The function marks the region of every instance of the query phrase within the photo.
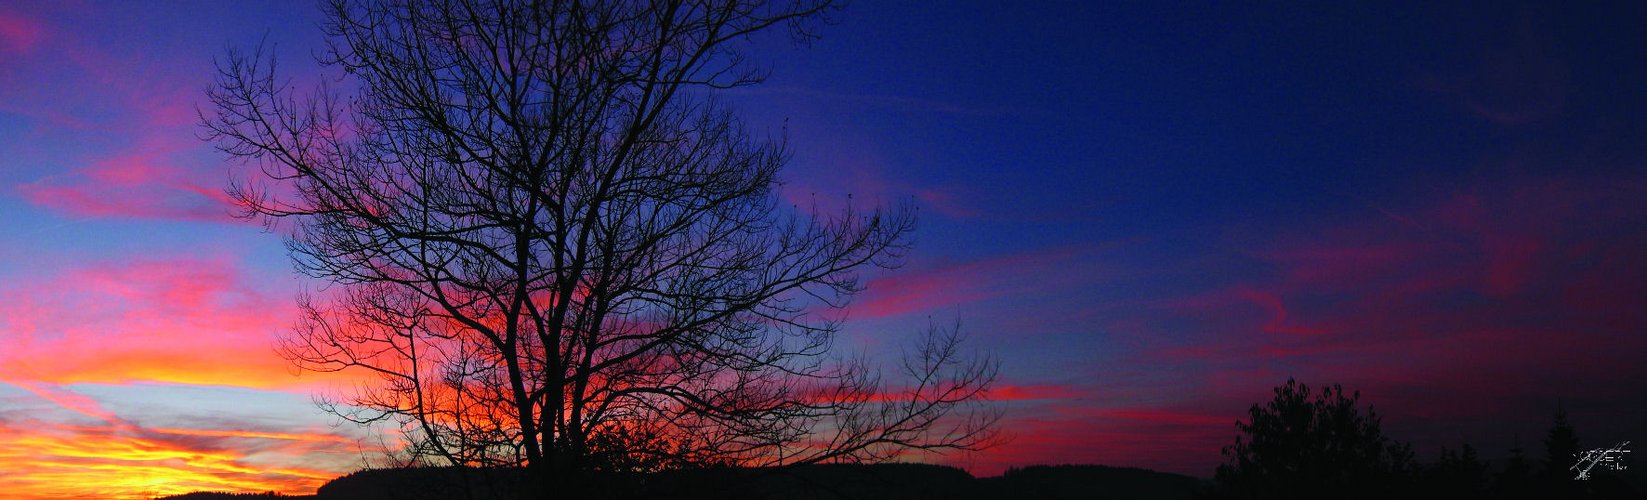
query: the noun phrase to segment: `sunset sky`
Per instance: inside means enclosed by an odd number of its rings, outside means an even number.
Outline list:
[[[868,274],[869,288],[852,306],[842,345],[887,360],[930,322],[959,325],[976,347],[999,356],[1008,445],[939,459],[983,475],[1034,463],[1101,463],[1210,477],[1245,410],[1291,376],[1309,384],[1342,383],[1378,409],[1387,435],[1413,443],[1421,461],[1468,441],[1492,459],[1518,442],[1534,457],[1559,401],[1587,447],[1647,438],[1647,36],[1647,3],[1601,7],[1482,2],[1474,5],[1194,5],[1169,2],[856,2],[839,12],[809,47],[775,36],[750,41],[772,76],[765,84],[723,94],[761,134],[787,134],[794,152],[781,194],[797,204],[913,200],[921,212],[917,246],[902,269]],[[294,295],[321,285],[296,278],[279,236],[232,217],[222,189],[242,170],[201,140],[195,111],[225,48],[274,44],[284,74],[305,85],[323,78],[309,55],[322,44],[317,8],[307,2],[24,2],[0,2],[0,496],[139,496],[205,490],[310,492],[325,480],[360,467],[397,437],[338,424],[313,406],[311,396],[355,384],[349,375],[297,374],[271,347],[295,319]]]

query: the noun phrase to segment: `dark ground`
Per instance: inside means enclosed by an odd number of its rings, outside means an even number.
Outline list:
[[[829,500],[836,499],[1096,499],[1191,499],[1207,485],[1203,479],[1142,469],[1086,465],[1036,466],[1010,470],[998,477],[976,478],[958,468],[919,464],[844,465],[833,464],[771,469],[720,469],[615,477],[579,498],[634,498],[689,499],[699,498]],[[331,500],[395,500],[465,498],[486,499],[511,497],[510,487],[519,477],[515,471],[444,468],[392,469],[362,471],[330,481],[313,496],[274,496],[267,494],[194,493],[166,498],[170,500],[241,500],[263,498]],[[473,495],[464,495],[465,483]]]
[[[1010,470],[1001,476],[977,478],[958,468],[921,464],[886,464],[864,465],[831,464],[767,469],[728,468],[605,477],[572,497],[583,499],[692,499],[707,498],[737,500],[792,499],[798,500],[987,499],[1141,499],[1184,500],[1212,497],[1212,481],[1143,469],[1089,465],[1034,466]],[[438,499],[486,500],[519,498],[514,489],[523,477],[519,469],[444,468],[365,470],[335,479],[320,488],[315,495],[291,496],[264,494],[192,493],[162,500],[244,500],[273,498],[311,500],[411,500]],[[1594,481],[1572,485],[1563,495],[1533,487],[1517,492],[1451,494],[1443,488],[1420,487],[1401,496],[1409,498],[1647,498],[1629,477],[1601,472]]]

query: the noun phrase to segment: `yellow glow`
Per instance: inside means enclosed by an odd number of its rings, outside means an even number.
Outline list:
[[[0,491],[8,498],[80,498],[141,499],[198,491],[281,492],[295,494],[309,493],[340,472],[297,468],[262,467],[243,463],[244,455],[224,450],[190,449],[178,443],[129,435],[125,429],[61,426],[43,423],[36,428],[22,429],[0,426],[0,471]],[[335,441],[343,438],[298,434],[178,429],[155,429],[155,434],[302,441]]]

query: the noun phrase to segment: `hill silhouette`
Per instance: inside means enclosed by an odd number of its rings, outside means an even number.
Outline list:
[[[831,500],[838,499],[980,499],[1013,498],[1063,499],[1191,499],[1206,485],[1203,479],[1142,469],[1086,465],[1035,466],[1011,469],[1001,476],[977,478],[958,468],[937,465],[892,463],[888,464],[824,464],[777,468],[720,468],[604,477],[597,498],[635,498],[694,499],[698,498]],[[443,467],[363,470],[330,481],[311,496],[278,496],[266,494],[198,493],[169,497],[165,500],[229,500],[253,498],[336,500],[510,499],[523,474],[517,469],[487,469]]]
[[[1010,469],[1001,476],[975,479],[981,490],[970,498],[1042,498],[1046,499],[1143,498],[1170,500],[1195,498],[1206,482],[1193,477],[1138,468],[1091,465],[1039,465]]]

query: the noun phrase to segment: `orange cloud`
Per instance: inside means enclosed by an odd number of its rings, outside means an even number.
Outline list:
[[[9,472],[0,478],[0,488],[11,498],[43,498],[76,495],[103,498],[143,498],[205,490],[308,492],[344,471],[311,469],[298,467],[269,467],[247,463],[244,455],[233,451],[191,448],[180,442],[145,437],[134,431],[109,428],[80,428],[30,420],[17,427],[0,421],[0,468]]]
[[[104,408],[97,400],[59,387],[13,382],[19,387],[70,412],[97,420],[95,424],[81,425],[51,418],[51,411],[30,412],[41,418],[9,419],[0,414],[0,469],[9,473],[0,477],[0,489],[10,498],[53,498],[67,495],[106,498],[144,498],[203,490],[307,492],[352,467],[335,456],[355,453],[351,438],[330,433],[259,430],[244,428],[147,428]],[[267,455],[281,456],[271,463]]]
[[[314,410],[300,404],[290,414],[227,418],[219,409],[203,416],[178,409],[195,403],[172,401],[164,383],[240,387],[279,392],[302,392],[362,375],[350,373],[293,377],[294,369],[272,349],[275,338],[296,314],[291,297],[263,285],[232,258],[176,256],[168,258],[96,263],[0,283],[0,333],[5,334],[6,348],[0,351],[0,390],[9,385],[23,389],[13,397],[36,404],[23,410],[0,412],[0,487],[7,498],[41,498],[68,495],[101,498],[144,498],[202,490],[309,492],[327,480],[360,466],[361,441],[353,438],[356,428],[313,430],[319,423],[306,420]],[[139,412],[121,413],[68,384],[117,384],[117,393],[147,398]]]

